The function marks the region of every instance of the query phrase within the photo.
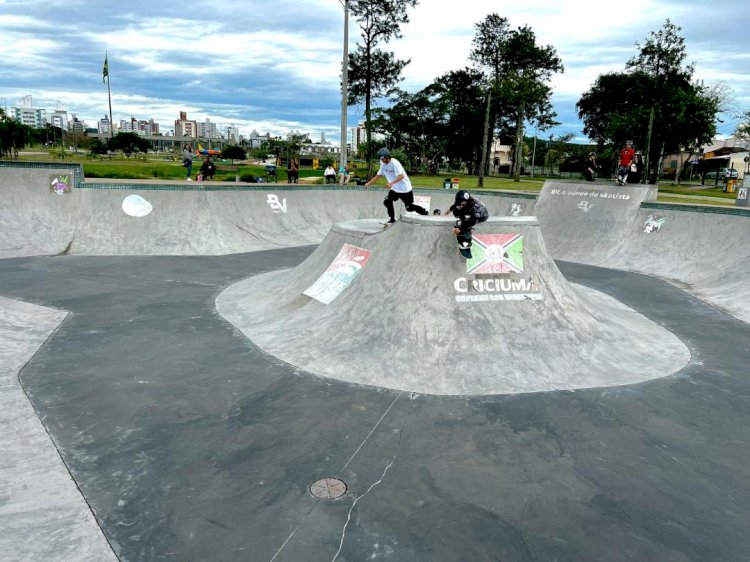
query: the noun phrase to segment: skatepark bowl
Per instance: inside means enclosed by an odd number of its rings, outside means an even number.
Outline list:
[[[750,215],[745,209],[658,203],[656,187],[547,182],[539,194],[481,192],[492,218],[475,228],[471,259],[459,257],[451,217],[400,215],[387,229],[382,188],[85,180],[79,165],[0,163],[0,451],[0,561],[176,560],[671,561],[747,560],[750,549],[750,242]],[[454,191],[416,190],[417,204],[446,211]]]

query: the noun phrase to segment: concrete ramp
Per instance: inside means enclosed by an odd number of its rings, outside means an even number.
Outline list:
[[[405,217],[387,230],[375,221],[356,220],[334,225],[319,248],[300,266],[247,279],[228,288],[217,299],[217,310],[265,351],[318,375],[362,384],[430,394],[453,395],[516,393],[631,384],[674,373],[689,361],[689,352],[676,337],[632,310],[599,293],[567,284],[547,252],[535,217],[492,218],[475,230],[474,260],[459,259],[449,217]]]
[[[387,192],[381,187],[363,188],[293,187],[267,184],[239,185],[226,183],[162,184],[94,183],[71,181],[81,175],[75,166],[48,167],[0,166],[0,190],[4,203],[0,211],[0,258],[65,253],[73,255],[220,255],[320,243],[334,223],[347,219],[388,217],[382,202]],[[480,196],[494,215],[527,215],[533,211],[535,196],[487,193]],[[427,207],[444,211],[453,201],[455,192],[448,190],[418,190],[414,195]],[[55,189],[54,178],[66,175],[70,181],[69,189]],[[397,214],[405,213],[402,203],[396,203]],[[133,212],[133,198],[138,208]]]
[[[741,209],[644,203],[636,214],[632,230],[626,234],[624,242],[605,264],[609,267],[650,274],[666,279],[682,287],[703,300],[728,312],[745,321],[750,323],[750,228],[750,212]]]
[[[651,186],[629,185],[619,187],[594,183],[567,183],[546,181],[534,209],[541,223],[543,234],[551,255],[556,259],[594,265],[603,265],[626,243],[637,222],[636,215],[641,203],[645,201],[656,200],[657,190]]]

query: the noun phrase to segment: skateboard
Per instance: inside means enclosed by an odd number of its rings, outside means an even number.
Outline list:
[[[470,231],[468,232],[460,233],[456,236],[458,244],[458,249],[461,256],[467,259],[472,259],[471,245],[472,247],[472,235]],[[458,227],[458,221],[455,226]]]
[[[386,229],[396,223],[394,222],[384,222],[386,223],[382,223],[384,229]]]

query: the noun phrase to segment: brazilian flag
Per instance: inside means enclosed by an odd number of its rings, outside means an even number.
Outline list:
[[[108,55],[105,55],[105,59],[103,67],[103,84],[105,81],[109,74],[108,65]]]

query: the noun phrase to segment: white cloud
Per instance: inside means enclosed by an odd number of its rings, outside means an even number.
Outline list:
[[[0,73],[0,98],[13,99],[31,93],[36,101],[52,104],[58,99],[92,123],[106,111],[106,90],[101,83],[101,67],[105,50],[109,52],[115,112],[120,116],[153,117],[169,128],[180,110],[188,110],[193,117],[280,133],[293,129],[307,130],[315,138],[322,129],[332,138],[338,137],[339,85],[343,30],[341,5],[335,0],[256,0],[240,9],[234,0],[213,0],[209,5],[171,2],[151,3],[136,0],[110,8],[92,0],[1,0],[0,34],[11,48],[4,50],[4,63]],[[507,18],[511,26],[531,25],[540,43],[554,45],[567,70],[553,79],[554,102],[559,114],[569,122],[577,100],[601,73],[621,70],[650,31],[658,30],[667,17],[683,27],[690,59],[696,61],[696,76],[709,82],[724,80],[735,90],[739,104],[750,105],[750,57],[743,23],[750,15],[747,3],[733,0],[709,8],[695,0],[632,0],[625,5],[619,0],[578,0],[574,3],[533,0],[510,4],[489,0],[421,0],[417,8],[409,11],[410,23],[402,25],[403,38],[382,47],[412,61],[405,71],[402,87],[415,92],[448,71],[466,68],[476,24],[494,11]],[[83,32],[70,32],[60,21],[73,17]],[[350,51],[358,40],[358,28],[353,18],[350,24]],[[359,117],[360,108],[349,108],[350,123]],[[565,122],[563,127],[580,129],[580,123]]]

